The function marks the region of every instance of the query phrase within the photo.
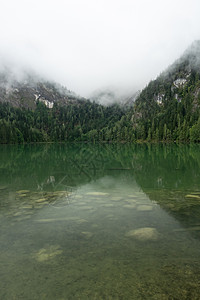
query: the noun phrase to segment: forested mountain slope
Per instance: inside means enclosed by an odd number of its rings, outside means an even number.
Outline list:
[[[135,138],[143,140],[153,140],[200,141],[200,122],[199,118],[200,114],[200,41],[196,41],[188,48],[182,56],[155,80],[151,81],[145,89],[140,94],[135,103],[134,109],[129,116],[132,125],[134,130]]]
[[[37,101],[42,102],[48,107],[52,108],[55,103],[62,105],[66,105],[71,103],[73,100],[73,104],[77,99],[81,98],[66,88],[55,82],[48,81],[36,74],[32,71],[28,70],[23,70],[17,71],[9,67],[3,67],[0,73],[0,103],[9,103],[14,107],[30,109],[35,109]]]
[[[107,133],[124,114],[124,110],[122,106],[115,104],[106,107],[81,97],[58,84],[53,82],[47,81],[31,72],[24,72],[19,74],[13,71],[9,68],[5,68],[0,74],[0,143],[49,142],[81,141],[110,140]]]
[[[110,141],[110,131],[114,126],[117,121],[119,121],[124,114],[123,108],[118,105],[114,105],[105,107],[89,101],[76,100],[75,102],[68,105],[61,106],[55,103],[53,108],[46,107],[44,103],[37,101],[35,110],[16,108],[7,103],[0,104],[0,143],[47,142],[85,141],[104,141]]]
[[[121,141],[125,142],[146,141],[153,141],[200,142],[200,41],[196,41],[188,48],[182,56],[165,71],[154,80],[149,83],[139,94],[134,102],[128,105],[114,104],[105,106],[79,97],[75,94],[57,84],[37,79],[39,78],[29,74],[20,81],[13,76],[8,72],[0,73],[0,143],[46,142],[87,141]]]

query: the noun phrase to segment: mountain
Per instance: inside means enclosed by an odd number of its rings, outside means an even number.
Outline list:
[[[14,74],[8,69],[0,74],[0,143],[61,142],[69,141],[130,142],[142,141],[153,142],[200,142],[200,41],[196,41],[183,53],[184,54],[156,78],[149,83],[137,96],[135,101],[135,95],[125,98],[110,90],[99,91],[92,99],[92,101],[81,98],[56,83],[48,82],[29,72],[22,75]],[[109,104],[116,100],[117,99],[119,103]],[[106,100],[108,105],[102,105]]]
[[[183,54],[178,60],[177,60],[154,80],[149,83],[146,88],[144,88],[137,98],[133,109],[129,117],[134,130],[135,138],[143,140],[153,140],[196,141],[200,140],[196,133],[197,129],[200,124],[199,115],[200,117],[200,41],[195,41]]]
[[[31,72],[24,71],[18,72],[7,67],[4,67],[0,74],[0,102],[4,103],[6,102],[11,104],[12,106],[31,109],[35,109],[37,101],[43,102],[47,107],[52,108],[55,103],[62,105],[65,105],[80,99],[76,94],[63,87],[57,83],[45,80],[31,71]]]
[[[30,72],[12,72],[9,68],[5,68],[0,74],[0,143],[4,144],[11,143],[57,142],[76,141],[82,141],[109,140],[109,132],[116,122],[120,120],[125,113],[124,108],[116,104],[105,106],[80,97],[58,84],[52,82],[46,81],[38,76]]]

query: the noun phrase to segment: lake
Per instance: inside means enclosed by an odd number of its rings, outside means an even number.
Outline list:
[[[0,299],[8,300],[17,299],[46,299],[50,300],[79,299],[143,299],[200,299],[200,145],[142,145],[108,144],[101,145],[77,144],[44,144],[40,145],[0,145]]]

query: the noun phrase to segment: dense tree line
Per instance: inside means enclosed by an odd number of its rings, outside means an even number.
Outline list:
[[[109,106],[104,106],[88,100],[78,100],[76,99],[68,104],[61,106],[55,103],[52,109],[46,107],[44,103],[38,101],[35,110],[14,107],[7,103],[0,103],[0,143],[23,143],[46,142],[86,141],[93,142],[97,141],[134,142],[138,141],[157,142],[161,141],[166,142],[200,142],[200,73],[198,69],[188,67],[190,63],[186,59],[180,63],[173,66],[163,73],[155,80],[151,81],[144,90],[140,94],[131,108],[116,104]],[[183,84],[178,85],[174,84],[176,80],[181,78],[185,80]]]
[[[133,126],[136,140],[155,141],[200,142],[200,72],[194,69],[190,73],[186,75],[185,68],[186,62],[185,62],[175,67],[177,68],[172,73],[168,72],[161,75],[155,80],[150,82],[148,86],[143,90],[137,100],[136,100],[134,108],[131,113],[130,119]],[[185,84],[178,86],[174,86],[174,81],[179,78],[185,78],[186,76],[187,80]]]
[[[13,107],[5,103],[0,103],[0,143],[4,144],[13,143],[55,142],[78,141],[84,141],[95,142],[93,141],[132,142],[140,141],[155,142],[161,141],[168,142],[172,141],[183,142],[200,142],[200,124],[199,109],[194,110],[192,94],[186,91],[180,103],[174,97],[160,105],[154,101],[148,103],[141,101],[143,92],[140,97],[140,101],[136,101],[134,108],[126,112],[120,105],[114,105],[106,107],[89,101],[85,101],[74,105],[64,106],[61,107],[55,104],[53,109],[48,109],[43,103],[38,102],[35,110],[30,110]],[[200,96],[197,101],[200,102]]]
[[[55,104],[52,109],[47,108],[44,103],[38,102],[35,110],[30,110],[13,107],[7,103],[0,103],[0,143],[15,143],[48,142],[82,141],[107,141],[114,138],[113,128],[115,128],[115,124],[120,120],[125,113],[123,108],[116,104],[106,107],[93,102],[80,100],[73,105],[60,106]]]

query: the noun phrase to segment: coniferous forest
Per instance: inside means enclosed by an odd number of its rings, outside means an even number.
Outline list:
[[[12,107],[9,103],[0,104],[0,139],[1,143],[19,143],[50,142],[84,141],[101,141],[120,140],[126,134],[127,136],[127,129],[124,125],[123,127],[125,115],[123,108],[118,105],[107,106],[107,107],[88,101],[80,102],[79,104],[61,107],[56,105],[51,109],[46,107],[44,103],[40,102],[37,102],[35,110],[30,110]],[[120,133],[120,138],[116,135]]]
[[[89,100],[74,97],[68,102],[56,102],[57,97],[62,101],[62,95],[58,93],[55,87],[48,84],[44,90],[45,85],[40,83],[36,101],[31,100],[32,94],[33,86],[24,86],[21,93],[18,93],[18,97],[23,105],[12,105],[12,99],[16,99],[16,93],[20,90],[12,88],[15,92],[11,95],[11,100],[4,90],[4,94],[7,98],[0,102],[0,143],[24,143],[47,142],[70,142],[74,141],[95,142],[143,142],[200,142],[200,41],[196,41],[181,57],[164,72],[155,79],[150,82],[139,94],[135,101],[132,105],[114,104],[105,106]],[[53,104],[51,108],[44,104],[47,98],[51,100]],[[32,103],[32,105],[28,106],[23,104]],[[1,89],[0,96],[4,95]]]

